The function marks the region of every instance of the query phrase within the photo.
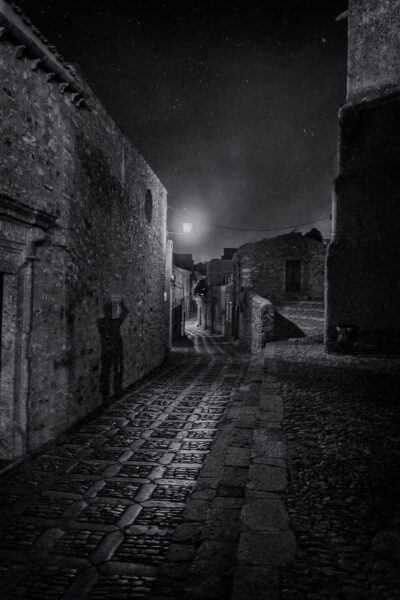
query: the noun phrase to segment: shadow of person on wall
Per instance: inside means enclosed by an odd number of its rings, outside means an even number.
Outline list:
[[[105,303],[103,307],[104,317],[98,320],[97,324],[101,340],[101,362],[100,385],[100,390],[104,401],[110,399],[110,376],[113,375],[113,395],[118,397],[122,394],[123,372],[124,367],[123,352],[123,342],[120,330],[122,324],[126,318],[128,310],[121,300],[117,314],[113,314],[113,306],[111,302]]]

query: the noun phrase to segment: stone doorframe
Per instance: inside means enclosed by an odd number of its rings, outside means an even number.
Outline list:
[[[19,201],[0,194],[0,271],[3,275],[3,325],[1,335],[1,346],[2,360],[0,378],[0,459],[13,459],[23,456],[28,450],[29,421],[30,355],[30,340],[32,309],[33,281],[36,246],[46,240],[46,233],[55,223],[56,217],[31,207]]]

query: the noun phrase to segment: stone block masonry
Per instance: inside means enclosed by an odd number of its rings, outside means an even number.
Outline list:
[[[291,301],[303,306],[312,300],[317,301],[320,307],[324,291],[324,268],[326,248],[325,244],[300,233],[292,233],[263,240],[250,244],[246,244],[237,250],[234,256],[234,265],[232,299],[232,328],[234,337],[239,338],[245,347],[256,353],[268,342],[281,337],[296,337],[305,335],[296,323],[298,314],[292,312],[290,317],[295,316],[294,322],[283,315],[279,308]],[[306,315],[305,324],[309,326],[308,319],[310,315]],[[324,324],[322,314],[319,329]]]
[[[358,340],[383,351],[398,350],[400,335],[399,319],[400,301],[400,286],[399,281],[400,255],[399,234],[400,212],[398,199],[399,181],[399,124],[400,108],[399,35],[399,2],[383,0],[352,0],[349,4],[349,47],[347,103],[340,109],[339,169],[335,184],[333,206],[333,237],[327,253],[326,288],[326,343],[333,349],[337,340],[337,324],[348,324],[358,329]]]
[[[260,295],[275,304],[285,300],[322,299],[324,292],[324,264],[326,247],[322,242],[311,239],[296,232],[258,241],[251,244],[245,244],[234,255],[234,284],[237,289],[251,288]],[[298,266],[297,279],[291,281],[289,266]]]
[[[2,131],[0,151],[0,270],[2,282],[1,382],[0,435],[2,442],[0,458],[13,458],[35,449],[58,435],[162,362],[168,345],[168,326],[164,302],[166,242],[166,190],[141,155],[136,151],[80,76],[68,65],[68,72],[85,92],[85,101],[76,102],[76,93],[69,93],[64,83],[41,68],[32,55],[22,53],[6,28],[0,44],[0,119]],[[15,14],[16,27],[22,26]]]
[[[274,321],[275,311],[272,303],[250,290],[246,295],[246,301],[244,305],[244,315],[242,321],[243,332],[242,341],[243,345],[249,349],[253,353],[259,352],[266,344],[274,339]]]
[[[400,0],[352,0],[349,4],[349,15],[348,19],[349,27],[348,78],[347,86],[348,99],[361,100],[366,97],[376,97],[393,89],[400,80],[400,67],[399,63],[400,43],[398,31],[400,8]]]

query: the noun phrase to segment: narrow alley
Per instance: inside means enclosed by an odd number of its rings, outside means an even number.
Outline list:
[[[47,599],[60,598],[146,598],[157,587],[160,565],[191,560],[195,546],[177,544],[186,534],[188,525],[176,528],[189,519],[193,532],[199,524],[192,516],[197,511],[205,510],[212,497],[220,464],[212,455],[223,455],[221,448],[226,442],[226,412],[246,376],[249,360],[236,352],[232,344],[223,344],[219,336],[194,334],[194,344],[181,344],[170,360],[154,374],[135,386],[103,413],[35,458],[13,471],[6,479],[1,497],[2,508],[5,512],[1,522],[0,548],[2,597]],[[232,500],[224,489],[215,517],[221,519],[226,504],[233,533],[240,511],[236,498]],[[168,586],[162,585],[163,594],[171,596],[170,587],[179,583],[179,568],[175,565],[173,579]],[[235,535],[229,535],[231,550],[230,557],[235,555]],[[222,427],[225,437],[218,431]]]
[[[400,600],[400,143],[400,0],[300,0],[219,2],[143,0],[49,2],[45,0],[0,0],[0,577],[0,600]]]
[[[68,600],[139,599],[156,600],[244,600],[397,599],[399,575],[398,441],[400,436],[397,394],[399,383],[399,358],[325,355],[322,344],[296,341],[269,343],[263,351],[254,355],[243,353],[238,345],[199,328],[190,320],[187,325],[188,336],[178,341],[168,361],[136,385],[95,418],[3,476],[1,493],[0,554],[2,599]]]

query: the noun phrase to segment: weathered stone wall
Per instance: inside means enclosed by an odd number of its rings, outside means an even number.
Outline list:
[[[185,269],[173,265],[173,284],[172,288],[173,292],[173,308],[183,303],[186,316],[189,315],[190,311],[191,303],[191,272]]]
[[[349,11],[348,94],[348,100],[359,100],[365,97],[380,95],[382,93],[400,85],[400,38],[399,34],[400,18],[400,0],[349,0]]]
[[[224,276],[231,274],[233,271],[233,265],[232,260],[220,259],[211,259],[207,264],[207,274],[208,286],[211,287],[220,285],[224,283]]]
[[[190,314],[191,302],[191,272],[173,265],[172,297],[172,339],[176,339],[185,335],[185,323]]]
[[[333,345],[337,337],[337,323],[355,326],[359,328],[359,338],[374,344],[398,343],[400,336],[400,279],[400,205],[398,201],[400,182],[400,147],[398,142],[400,131],[400,65],[399,61],[400,49],[399,33],[400,21],[400,0],[351,0],[349,24],[349,74],[348,103],[340,111],[339,173],[335,183],[333,206],[333,237],[327,254],[326,321],[325,337],[328,345]]]
[[[233,335],[233,314],[234,296],[234,292],[233,281],[225,286],[225,318],[222,331],[222,335],[227,338],[231,338]]]
[[[222,334],[225,327],[226,311],[225,291],[227,287],[224,285],[215,285],[208,289],[207,301],[209,314],[208,317],[208,321],[211,331]]]
[[[28,417],[27,450],[32,449],[49,440],[100,405],[105,400],[139,378],[162,362],[168,343],[168,326],[165,316],[166,191],[145,161],[131,145],[92,93],[88,100],[89,108],[77,108],[57,82],[49,82],[47,73],[32,69],[32,60],[17,57],[15,46],[3,40],[0,44],[0,116],[2,130],[0,156],[0,195],[33,211],[41,210],[55,224],[42,232],[41,241],[29,247],[13,225],[5,227],[0,234],[9,245],[17,244],[20,251],[20,270],[29,258],[33,260],[31,323],[23,334],[29,341],[27,412]],[[118,372],[113,378],[114,366]]]
[[[165,318],[167,323],[166,342],[168,354],[170,352],[172,343],[172,321],[173,299],[173,289],[172,291],[173,283],[173,244],[172,240],[166,240],[166,259],[165,282],[165,290],[164,294],[165,306]]]
[[[263,298],[253,291],[249,290],[245,295],[243,318],[241,321],[241,339],[242,345],[253,353],[257,353],[264,347],[266,343],[274,339],[274,307],[267,299]]]
[[[261,296],[275,303],[290,298],[286,291],[286,260],[301,260],[301,291],[295,295],[299,298],[322,298],[324,293],[324,264],[326,248],[323,243],[303,236],[298,232],[245,245],[236,252],[234,258],[235,265],[239,265],[239,270],[236,269],[236,279],[239,272],[240,288],[251,288]]]
[[[229,259],[213,259],[207,263],[207,313],[208,311],[207,320],[208,326],[213,332],[222,333],[224,326],[226,314],[225,313],[225,286],[233,272],[233,261]]]
[[[337,322],[355,325],[369,338],[400,337],[400,280],[398,275],[400,271],[400,206],[398,199],[400,184],[400,151],[398,142],[400,133],[400,94],[371,102],[343,107],[340,116],[340,157],[339,174],[335,184],[334,202],[335,206],[335,234],[329,247],[327,259],[327,302],[326,337],[328,342],[335,342]]]

